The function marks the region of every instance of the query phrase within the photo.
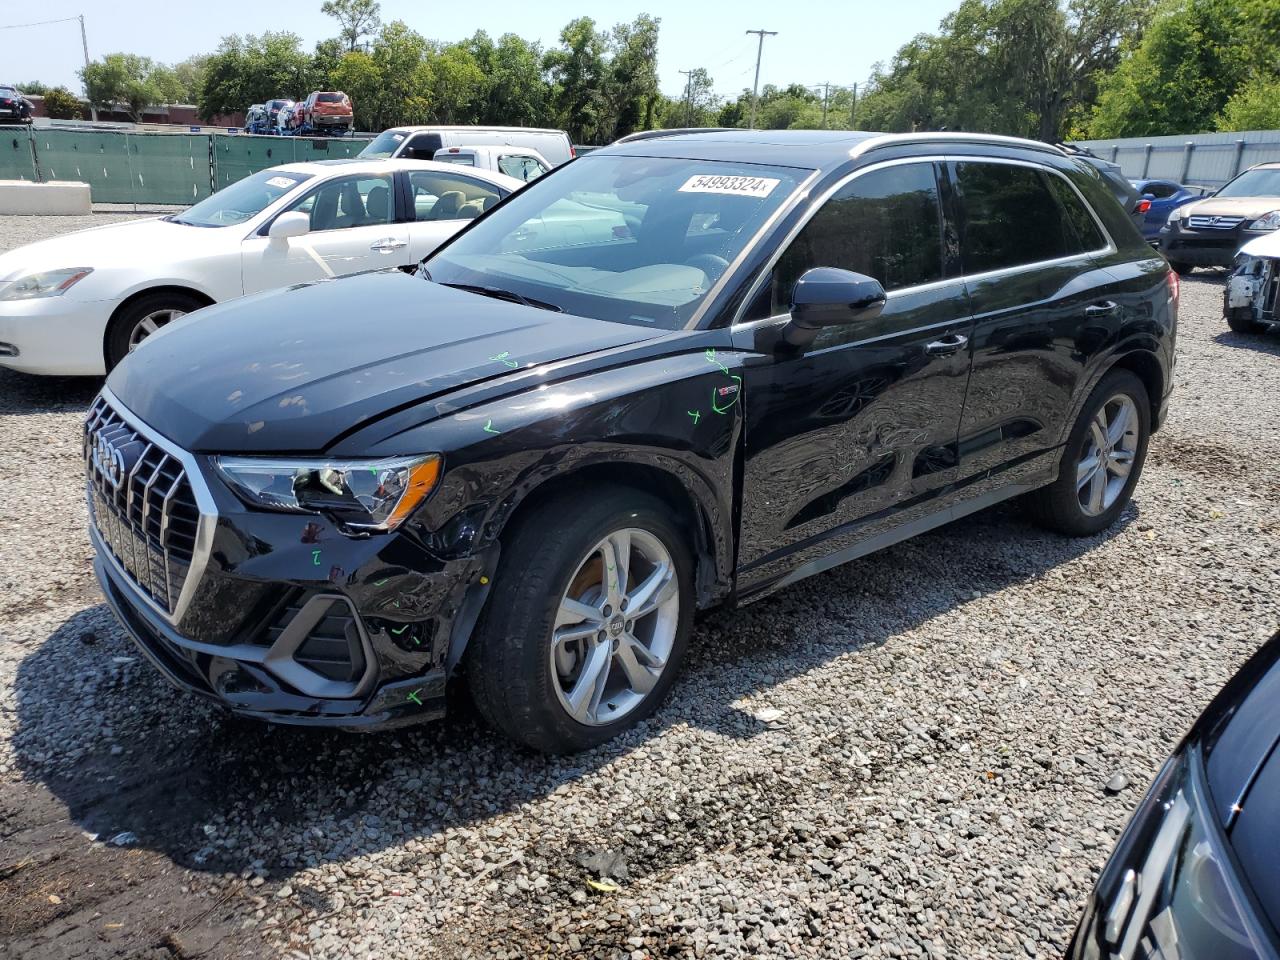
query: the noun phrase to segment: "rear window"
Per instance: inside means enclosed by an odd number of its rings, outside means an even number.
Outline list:
[[[475,166],[475,159],[473,155],[451,154],[436,154],[434,158],[437,162],[451,163],[468,166]]]
[[[320,93],[317,97],[317,102],[326,103],[341,103],[344,99],[344,94],[340,93]]]

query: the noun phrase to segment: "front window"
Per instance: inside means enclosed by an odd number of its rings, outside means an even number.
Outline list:
[[[395,130],[387,130],[377,136],[360,152],[358,156],[368,158],[383,159],[392,157],[396,150],[407,136],[407,132]]]
[[[515,194],[508,202],[425,263],[426,276],[435,282],[487,288],[583,316],[656,328],[679,329],[686,325],[701,306],[708,292],[771,216],[782,207],[811,170],[743,163],[618,156],[587,157]]]
[[[1219,190],[1215,196],[1222,197],[1280,197],[1280,168],[1264,168],[1246,171]]]
[[[268,169],[249,176],[221,190],[176,216],[168,218],[173,222],[202,227],[221,227],[243,223],[255,216],[303,182],[311,178],[309,174]]]

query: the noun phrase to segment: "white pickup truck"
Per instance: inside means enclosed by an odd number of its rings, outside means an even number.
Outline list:
[[[438,149],[433,156],[434,161],[470,166],[497,172],[527,182],[537,178],[551,169],[551,165],[537,150],[516,146],[452,146]]]

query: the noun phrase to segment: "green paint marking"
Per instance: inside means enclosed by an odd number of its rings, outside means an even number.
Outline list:
[[[321,562],[320,560],[321,550],[317,549],[312,551],[313,566],[319,566]]]
[[[509,351],[503,351],[505,352],[493,357],[489,357],[490,361],[500,362],[510,368],[516,368],[520,365],[516,362],[508,359],[509,355]]]
[[[734,375],[730,375],[733,380],[737,382],[738,388],[733,394],[731,400],[723,406],[718,405],[717,400],[718,388],[713,388],[712,393],[712,408],[715,413],[720,414],[726,414],[738,401],[741,390],[741,377]]]
[[[687,413],[693,420],[694,425],[696,426],[699,420],[701,415],[700,411],[687,411]]]
[[[412,692],[408,695],[407,700],[411,701],[420,706],[424,705],[419,696],[421,689]]]
[[[709,362],[717,366],[721,371],[727,375],[731,375],[728,367],[717,359],[716,350],[713,348],[707,348],[704,354],[705,359]]]
[[[404,633],[408,628],[408,624],[402,626],[398,629],[391,629],[390,632],[394,635],[398,636]]]
[[[497,430],[492,427],[492,419],[489,417],[484,428],[484,432],[494,434],[498,434],[502,431]]]
[[[376,587],[379,587],[387,583],[389,578],[384,578],[381,580],[377,581],[372,584]]]

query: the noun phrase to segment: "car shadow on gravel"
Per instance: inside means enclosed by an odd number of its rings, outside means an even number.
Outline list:
[[[772,688],[842,656],[876,657],[892,638],[979,596],[1025,582],[1090,551],[1138,518],[1135,504],[1109,532],[1074,541],[1033,528],[1013,505],[994,509],[805,581],[786,592],[735,611],[708,613],[697,625],[686,663],[667,704],[638,728],[598,749],[570,757],[542,757],[513,745],[479,723],[460,695],[449,718],[420,728],[372,735],[300,729],[240,720],[170,688],[133,649],[102,604],[79,612],[33,649],[18,666],[15,748],[27,782],[41,785],[59,799],[78,828],[106,839],[128,832],[122,841],[160,853],[197,872],[257,869],[274,881],[321,862],[341,862],[453,828],[471,826],[545,797],[629,753],[670,727],[685,725],[728,738],[751,738],[766,727],[741,702],[766,703]],[[21,829],[22,810],[0,810],[5,835]],[[18,860],[32,851],[12,850]]]
[[[1271,329],[1260,333],[1248,334],[1243,334],[1227,331],[1218,334],[1212,338],[1214,342],[1222,346],[1240,349],[1246,349],[1275,356],[1280,356],[1280,334]]]
[[[43,415],[87,410],[93,398],[103,385],[103,377],[37,376],[0,368],[0,415]]]

